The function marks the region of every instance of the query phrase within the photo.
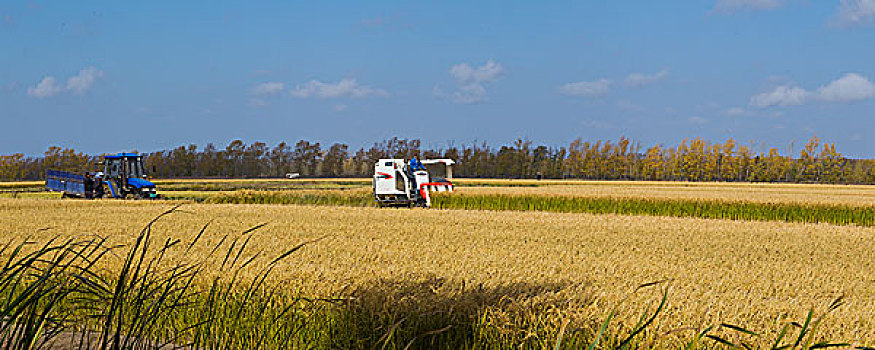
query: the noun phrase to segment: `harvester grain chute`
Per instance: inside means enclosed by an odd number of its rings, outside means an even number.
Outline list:
[[[430,192],[437,192],[454,191],[454,186],[452,182],[452,166],[456,163],[450,159],[427,159],[421,161],[413,158],[406,162],[402,159],[380,159],[375,165],[375,171],[373,179],[373,186],[375,201],[381,206],[411,206],[431,207],[431,202]]]
[[[98,164],[103,166],[103,172],[86,172],[82,174],[50,169],[46,171],[46,182],[45,187],[47,191],[61,192],[64,197],[90,198],[114,198],[155,199],[160,197],[157,193],[155,184],[149,181],[142,162],[142,156],[135,153],[120,153],[116,155],[104,156],[104,160]]]

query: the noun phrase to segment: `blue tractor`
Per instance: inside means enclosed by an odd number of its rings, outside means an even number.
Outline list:
[[[56,170],[46,170],[46,190],[51,191],[62,192],[62,196],[66,196],[82,198],[113,198],[154,199],[159,198],[155,184],[149,181],[142,162],[142,156],[135,153],[120,153],[116,155],[104,156],[104,160],[98,164],[104,167],[103,172],[88,172],[80,174]]]

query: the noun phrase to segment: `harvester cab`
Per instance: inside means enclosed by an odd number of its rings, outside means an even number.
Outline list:
[[[420,160],[413,158],[406,162],[402,159],[380,159],[375,165],[375,171],[373,181],[374,197],[379,206],[413,206],[430,207],[431,203],[430,192],[435,191],[453,191],[452,176],[452,166],[456,163],[450,159],[436,159]]]
[[[104,169],[103,175],[105,184],[109,187],[109,194],[115,198],[125,198],[129,197],[142,198],[158,198],[155,184],[147,180],[148,178],[144,168],[141,155],[134,153],[120,153],[116,155],[105,156],[103,161]]]

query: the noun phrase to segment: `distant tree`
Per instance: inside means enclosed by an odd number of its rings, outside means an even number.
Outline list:
[[[243,158],[246,148],[246,144],[241,140],[234,140],[225,148],[224,157],[226,165],[226,174],[230,174],[230,177],[238,177],[243,175]]]
[[[289,171],[291,171],[293,163],[293,155],[291,147],[285,142],[279,142],[270,152],[269,158],[270,160],[270,174],[274,176],[284,176]]]
[[[834,143],[824,143],[819,156],[820,182],[827,183],[841,183],[845,178],[848,171],[846,168],[846,159],[837,151]]]
[[[349,157],[348,151],[348,147],[346,144],[334,143],[325,154],[323,158],[322,175],[332,177],[342,175],[345,160]]]
[[[265,143],[261,141],[250,144],[245,150],[243,156],[243,175],[247,177],[257,177],[266,175],[268,169],[268,165],[266,161],[269,149]]]
[[[305,140],[300,140],[295,146],[293,157],[294,162],[297,172],[311,176],[318,176],[318,166],[320,165],[322,154],[320,143],[311,143]]]
[[[799,171],[797,175],[797,181],[806,182],[815,182],[819,181],[819,174],[817,160],[818,156],[817,152],[821,141],[815,134],[805,145],[803,149],[800,151],[799,166]]]
[[[221,164],[218,158],[219,156],[216,148],[214,144],[208,143],[204,148],[197,156],[197,172],[198,176],[205,176],[209,177],[220,176],[222,173],[221,168]]]
[[[24,177],[25,167],[27,161],[22,153],[15,153],[10,155],[0,155],[0,179],[5,180],[22,180]]]

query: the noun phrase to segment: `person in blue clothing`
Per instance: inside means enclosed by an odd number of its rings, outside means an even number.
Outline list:
[[[413,157],[409,162],[409,166],[411,173],[412,171],[423,170],[427,170],[423,164],[415,157]]]

